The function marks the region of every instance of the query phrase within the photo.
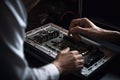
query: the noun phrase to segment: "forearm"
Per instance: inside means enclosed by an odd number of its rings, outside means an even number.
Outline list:
[[[104,40],[106,40],[116,44],[120,44],[120,32],[116,31],[107,30],[103,30],[102,36],[104,37],[100,37]]]

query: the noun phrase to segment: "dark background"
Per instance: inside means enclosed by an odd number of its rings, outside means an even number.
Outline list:
[[[120,5],[119,0],[83,0],[83,9],[82,16],[84,16],[89,18],[95,22],[98,23],[102,24],[101,27],[106,28],[106,25],[109,30],[110,28],[111,27],[114,31],[114,29],[120,31],[120,19],[119,21],[120,17],[120,10],[119,12],[120,8]],[[103,24],[104,26],[104,27],[102,26]]]
[[[51,22],[58,25],[63,27],[67,29],[68,29],[70,23],[72,19],[77,18],[78,16],[78,0],[41,0],[38,5],[35,6],[30,12],[28,16],[28,26],[27,31],[32,29],[36,27],[38,27],[44,24]]]
[[[72,19],[82,17],[87,17],[94,22],[94,23],[103,28],[109,29],[116,30],[120,31],[120,10],[119,12],[120,5],[119,0],[84,0],[80,1],[82,2],[82,11],[80,10],[79,9],[78,6],[81,5],[81,2],[79,5],[79,0],[41,0],[38,5],[37,5],[29,12],[28,19],[28,26],[27,31],[32,29],[36,27],[38,27],[44,24],[51,22],[60,26],[64,28],[68,29],[70,23]],[[82,12],[80,13],[79,11],[80,11]],[[79,15],[83,14],[82,15],[82,16]]]

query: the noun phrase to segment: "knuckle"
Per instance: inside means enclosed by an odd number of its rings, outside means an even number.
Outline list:
[[[59,51],[59,54],[62,54],[63,52],[64,51]]]
[[[72,22],[75,22],[76,20],[77,19],[73,19]]]
[[[77,52],[75,53],[80,54],[78,50],[75,51]]]
[[[81,27],[77,26],[75,27],[78,29]]]
[[[82,58],[84,58],[82,54],[80,54],[80,58],[84,59]]]
[[[79,62],[82,64],[84,64],[84,60],[83,59]]]
[[[77,60],[77,56],[75,55],[73,55],[73,59],[76,61]]]
[[[83,57],[82,54],[79,54],[80,57]]]
[[[75,54],[79,54],[79,51],[75,50],[74,52]]]
[[[86,17],[82,18],[85,20],[88,20],[88,18]]]
[[[76,59],[76,55],[73,55],[73,58]]]
[[[79,18],[75,19],[73,19],[72,22],[75,23],[81,19]]]
[[[88,21],[88,18],[84,17],[83,19],[84,21]]]
[[[84,66],[85,65],[80,65],[79,68],[83,68]]]

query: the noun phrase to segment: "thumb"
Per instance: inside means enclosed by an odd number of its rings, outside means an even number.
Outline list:
[[[70,48],[68,47],[60,51],[62,53],[66,53],[70,51]]]

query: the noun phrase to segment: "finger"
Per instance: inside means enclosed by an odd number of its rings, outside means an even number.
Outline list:
[[[77,34],[81,32],[81,30],[80,26],[76,26],[76,27],[70,29],[69,32],[71,34]]]
[[[81,60],[77,60],[77,62],[76,63],[77,67],[82,67],[84,64],[84,60],[83,59]]]
[[[77,18],[79,19],[73,19],[71,22],[71,23],[69,27],[69,32],[70,30],[70,29],[76,26],[79,26],[81,19],[82,18]],[[69,34],[69,33],[68,32],[68,34]]]
[[[79,34],[73,34],[73,37],[76,42],[82,41],[81,40],[81,38]]]
[[[78,59],[78,64],[81,65],[85,64],[84,63],[84,59],[80,59],[79,61]]]
[[[73,19],[71,22],[69,29],[70,29],[76,26],[87,27],[89,26],[85,26],[83,25],[90,24],[91,24],[91,21],[87,18],[79,18],[77,19]]]
[[[75,27],[70,29],[69,32],[69,33],[73,34],[77,34],[80,33],[82,28],[79,27],[81,26],[77,26]]]
[[[79,53],[79,51],[75,50],[69,52],[72,54],[74,54],[78,55]]]
[[[83,60],[85,58],[81,55],[79,54],[77,54],[75,55],[74,56],[77,61]]]
[[[70,48],[68,47],[60,51],[60,53],[66,53],[70,51]]]
[[[73,28],[73,27],[77,26],[78,20],[77,19],[73,19],[71,22],[70,27],[69,25],[69,29]]]
[[[81,26],[76,26],[74,27],[70,29],[69,30],[68,36],[69,35],[70,37],[70,34],[77,34],[79,31],[79,27]],[[77,31],[77,32],[76,33],[76,31]]]
[[[76,62],[76,68],[83,68],[84,66],[84,60],[80,60]]]
[[[84,65],[78,65],[78,66],[76,67],[80,69],[84,67]]]
[[[90,36],[90,35],[94,35],[94,32],[92,28],[83,28],[78,26],[73,28],[70,30],[71,35],[72,34],[82,34]]]
[[[79,54],[78,56],[77,54],[77,59],[80,59],[78,60],[83,59],[85,58],[83,56]]]

